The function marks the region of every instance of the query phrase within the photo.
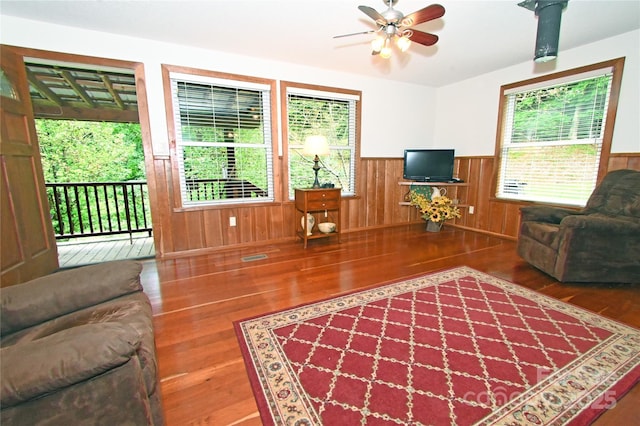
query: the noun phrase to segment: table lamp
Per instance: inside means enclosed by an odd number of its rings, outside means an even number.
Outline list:
[[[315,179],[312,188],[320,188],[320,184],[318,178],[318,172],[320,168],[319,164],[319,155],[328,155],[330,151],[327,140],[324,136],[314,135],[306,138],[303,150],[304,155],[314,155],[314,164],[313,169],[315,173]]]

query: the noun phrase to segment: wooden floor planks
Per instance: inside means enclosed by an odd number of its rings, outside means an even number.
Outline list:
[[[561,284],[527,264],[516,255],[514,242],[447,226],[438,234],[426,233],[422,224],[344,234],[341,244],[332,239],[311,241],[306,251],[299,241],[220,251],[205,255],[173,259],[144,261],[142,281],[152,303],[164,409],[168,426],[197,425],[261,425],[233,327],[234,321],[368,287],[457,266],[465,265],[583,307],[640,328],[640,284],[628,285]],[[600,418],[595,424],[640,424],[638,411],[634,404],[640,395],[640,385],[636,387],[617,407]],[[267,253],[267,258],[244,263],[242,257]]]

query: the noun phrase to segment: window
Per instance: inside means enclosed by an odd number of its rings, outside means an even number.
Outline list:
[[[176,143],[175,150],[183,206],[208,205],[274,201],[273,162],[273,151],[271,121],[271,84],[267,81],[263,82],[247,81],[200,75],[169,72],[171,90]]]
[[[284,128],[284,138],[287,143],[288,169],[288,191],[290,200],[294,197],[294,188],[310,188],[314,180],[313,163],[313,156],[304,154],[303,149],[305,140],[308,136],[321,135],[327,139],[330,150],[329,155],[320,157],[320,167],[318,175],[320,184],[331,183],[342,189],[342,195],[355,195],[356,167],[359,155],[360,92],[326,88],[310,88],[306,86],[283,82],[282,89],[286,96],[286,101],[283,107],[283,117],[286,121]]]
[[[583,206],[594,189],[599,177],[606,168],[611,142],[611,138],[617,103],[617,96],[624,59],[620,59],[503,87],[501,91],[501,122],[499,128],[497,155],[498,170],[496,196],[500,198]]]

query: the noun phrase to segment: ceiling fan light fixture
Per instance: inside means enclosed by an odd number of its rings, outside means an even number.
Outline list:
[[[405,16],[402,12],[398,11],[393,8],[398,0],[383,0],[388,9],[382,12],[378,12],[374,8],[363,5],[358,6],[359,10],[375,21],[378,29],[355,33],[334,36],[334,38],[344,37],[361,34],[378,33],[379,37],[371,42],[372,55],[379,55],[384,59],[390,58],[392,51],[392,46],[394,42],[400,51],[406,52],[414,42],[424,46],[432,46],[438,42],[438,36],[408,27],[440,18],[446,13],[443,6],[439,4],[432,4]]]
[[[385,46],[381,49],[380,54],[381,57],[385,59],[387,59],[391,57],[391,48],[388,43],[385,43]]]
[[[406,52],[409,48],[411,44],[411,41],[407,36],[403,36],[399,38],[398,39],[396,43],[401,52]]]
[[[376,37],[371,43],[371,47],[373,52],[376,53],[380,53],[385,44],[385,42],[386,38],[382,37]]]

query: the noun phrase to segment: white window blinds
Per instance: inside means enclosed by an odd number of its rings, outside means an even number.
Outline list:
[[[225,204],[273,200],[273,159],[271,133],[270,86],[231,80],[225,80],[171,73],[171,84],[176,135],[176,153],[178,158],[182,205]]]
[[[585,205],[596,184],[608,107],[612,74],[609,67],[595,75],[575,77],[572,81],[550,82],[544,87],[528,87],[511,90],[504,95],[502,129],[497,197],[524,200],[581,206]]]

